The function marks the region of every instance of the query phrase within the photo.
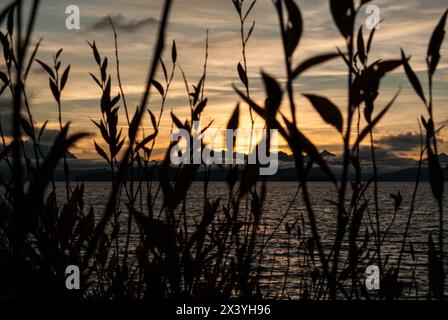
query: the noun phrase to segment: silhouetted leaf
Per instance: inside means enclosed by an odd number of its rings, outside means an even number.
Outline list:
[[[237,13],[241,15],[241,9],[239,0],[232,0],[232,4],[233,3],[235,8],[237,12]]]
[[[102,120],[101,119],[100,124],[92,120],[92,121],[100,130],[102,136],[105,141],[109,144],[110,144],[110,141],[108,132]]]
[[[201,134],[202,134],[208,130],[214,122],[214,120],[211,120],[208,125],[207,125],[203,128],[202,129],[200,133]]]
[[[65,70],[61,78],[61,82],[60,84],[61,90],[60,88],[61,92],[64,88],[66,84],[68,77],[70,69],[70,64]]]
[[[427,132],[427,139],[431,139],[433,137],[434,133],[434,123],[432,119],[430,117],[427,122],[423,116],[421,116],[421,121],[423,125]]]
[[[52,79],[55,79],[55,76],[53,70],[46,64],[40,60],[39,59],[35,59],[35,62],[36,60],[49,75]]]
[[[239,77],[242,82],[247,89],[248,86],[248,80],[246,72],[241,64],[242,63],[238,63],[237,69],[238,71]]]
[[[392,71],[398,67],[402,64],[402,59],[398,60],[380,60],[376,61],[370,65],[359,74],[357,74],[353,82],[352,99],[354,106],[359,106],[362,102],[366,102],[367,107],[373,108],[373,103],[377,97],[379,93],[379,88],[381,79],[385,76],[385,74]],[[369,110],[371,111],[366,113],[370,113],[374,110]],[[370,121],[368,115],[367,117],[368,121]]]
[[[106,152],[94,141],[95,148],[98,154],[106,160],[106,162],[110,163],[110,162],[109,158]]]
[[[408,62],[408,59],[406,58],[403,50],[401,50],[401,55],[405,72],[411,84],[418,95],[423,101],[426,106],[426,101],[422,87],[419,80],[417,76],[412,69]]]
[[[341,134],[343,130],[343,119],[341,114],[339,110],[334,103],[332,103],[329,99],[315,95],[309,94],[303,94],[311,103],[316,110],[320,114],[324,121],[330,124],[336,128]]]
[[[249,39],[253,32],[256,22],[254,20],[253,22],[250,29],[249,30],[245,39],[246,44],[247,43]]]
[[[148,113],[149,113],[152,125],[155,130],[157,130],[157,121],[154,115],[151,111],[151,110],[148,109]]]
[[[346,39],[352,36],[353,25],[354,23],[354,18],[351,14],[352,11],[354,11],[354,7],[353,0],[330,0],[330,7],[333,18],[340,32]]]
[[[362,64],[365,64],[366,60],[366,56],[364,44],[362,29],[362,26],[361,26],[358,33],[357,40],[358,56]]]
[[[123,145],[125,140],[123,138],[117,145],[113,147],[112,157],[115,157],[120,151]]]
[[[172,111],[171,113],[171,117],[173,121],[177,128],[184,128],[184,125],[183,124]]]
[[[373,40],[376,28],[376,25],[370,32],[366,47],[366,50],[367,54],[369,53],[371,49],[371,45]],[[381,23],[383,21],[381,20],[377,23]]]
[[[227,129],[235,130],[238,128],[239,118],[239,104],[237,104],[232,114],[232,115],[229,120],[227,125]]]
[[[267,73],[262,73],[262,75],[267,95],[265,106],[265,117],[264,117],[269,124],[272,125],[281,103],[283,93],[280,86],[276,80],[272,77],[266,74]]]
[[[193,112],[193,121],[198,120],[199,115],[203,112],[204,109],[207,104],[208,99],[204,99],[197,105]]]
[[[160,64],[161,62],[162,69],[164,76],[166,82],[168,82],[168,77],[167,70],[165,64],[161,58],[160,60]]]
[[[111,110],[111,106],[110,102],[111,102],[110,96],[111,90],[111,81],[110,76],[103,91],[100,103],[102,113],[104,113],[109,114]]]
[[[4,72],[0,71],[0,80],[2,80],[4,84],[8,84],[9,82],[8,78]]]
[[[103,60],[103,62],[101,66],[101,78],[104,83],[106,81],[107,73],[108,60],[107,57]]]
[[[89,73],[90,75],[98,85],[101,89],[102,87],[102,86],[100,82],[96,77],[96,76],[91,73]]]
[[[97,48],[96,45],[95,40],[92,45],[88,42],[89,45],[92,49],[94,56],[94,58],[98,66],[101,66],[101,59]]]
[[[227,127],[228,130],[234,130],[238,129],[239,121],[239,103],[238,103],[235,108],[228,122]],[[234,151],[234,150],[236,146],[236,137],[234,134],[232,142],[232,149],[227,143],[227,138],[226,141],[226,147],[228,151]]]
[[[387,73],[392,71],[398,67],[402,64],[402,60],[394,59],[396,60],[393,59],[389,60],[382,60],[377,63],[378,64],[373,64],[373,69],[377,71],[378,72],[380,76],[384,76]]]
[[[427,56],[429,64],[428,66],[430,75],[433,75],[435,73],[438,63],[440,59],[440,50],[445,34],[445,30],[444,30],[448,12],[448,10],[446,10],[432,34],[430,42],[428,46],[427,52]]]
[[[59,104],[60,101],[60,93],[58,89],[56,84],[50,78],[49,82],[50,88],[55,99]]]
[[[328,54],[324,54],[315,56],[308,59],[299,64],[293,71],[292,73],[292,77],[293,79],[300,75],[302,73],[310,68],[325,62],[334,58],[338,56],[340,54],[336,53],[330,53]]]
[[[177,59],[177,50],[175,41],[173,40],[171,55],[172,57],[172,62],[175,63],[176,63]]]
[[[246,20],[247,16],[249,15],[253,8],[256,3],[257,0],[256,0],[252,1],[252,2],[246,12],[243,18],[243,20]]]
[[[9,42],[8,37],[5,35],[0,31],[0,41],[2,45],[3,49],[3,54],[5,62],[10,66],[11,64],[11,50]]]
[[[139,118],[138,109],[137,107],[132,118],[131,123],[128,130],[128,134],[129,136],[133,136],[137,131],[139,123]]]
[[[14,27],[14,10],[12,9],[8,11],[7,26],[7,30],[9,35],[13,35]]]
[[[302,17],[300,11],[298,7],[293,0],[285,0],[285,5],[287,9],[288,13],[288,22],[286,28],[286,51],[288,56],[292,56],[299,43],[302,34],[303,28],[303,24]]]
[[[197,85],[197,86],[192,85],[194,90],[193,94],[189,94],[193,97],[193,106],[194,106],[198,103],[200,96],[201,91],[204,81],[204,75],[202,75]]]
[[[59,60],[58,59],[60,55],[63,51],[63,48],[60,48],[57,52],[55,56],[55,60]]]
[[[162,86],[158,81],[153,79],[152,82],[151,82],[158,91],[163,98],[164,95],[164,90]]]
[[[118,95],[113,98],[110,103],[112,109],[116,104],[117,104],[121,97],[119,93]]]

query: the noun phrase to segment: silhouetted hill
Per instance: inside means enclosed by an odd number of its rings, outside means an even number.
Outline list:
[[[378,178],[382,181],[415,181],[417,176],[418,168],[409,168],[401,170],[384,174]],[[429,181],[429,171],[427,167],[423,167],[421,168],[420,179],[422,181]],[[445,181],[447,181],[448,175],[448,170],[445,169]]]
[[[28,141],[24,141],[23,144],[23,149],[24,153],[28,159],[35,159],[35,152],[34,148],[33,143]],[[39,147],[40,151],[42,154],[38,153],[38,157],[41,158],[41,156],[46,157],[50,151],[52,146],[50,145],[44,144],[40,144]],[[72,153],[68,151],[66,153],[66,158],[69,159],[77,159],[77,157]],[[12,149],[8,152],[8,156],[12,156]]]
[[[417,168],[409,168],[379,175],[378,180],[383,181],[398,182],[415,181],[417,174]],[[84,171],[76,175],[76,180],[81,181],[110,181],[110,171],[106,169]],[[295,168],[291,167],[292,168],[279,168],[276,174],[271,176],[266,176],[267,181],[297,181],[296,172]],[[226,181],[227,177],[227,172],[221,168],[215,167],[210,171],[209,181]],[[315,167],[310,172],[307,179],[309,181],[327,181],[329,180],[326,174],[319,168]],[[150,180],[159,181],[159,166],[152,166],[148,169],[148,173],[144,176],[144,180]],[[421,181],[429,181],[429,173],[427,167],[422,167],[420,178]],[[195,180],[199,181],[203,181],[206,175],[204,170],[198,170]],[[176,175],[177,167],[169,167],[169,177],[173,180]],[[371,174],[365,174],[360,178],[365,181],[371,178]],[[134,170],[135,177],[143,176],[142,174]],[[242,166],[239,171],[239,179],[241,179],[242,173]],[[445,180],[448,180],[448,171],[445,171]],[[349,179],[353,179],[353,175],[349,175]],[[263,177],[259,177],[260,181]]]

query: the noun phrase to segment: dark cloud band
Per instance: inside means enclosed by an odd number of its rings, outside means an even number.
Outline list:
[[[150,26],[158,24],[158,20],[152,17],[142,19],[138,20],[132,20],[126,19],[122,14],[110,17],[115,27],[118,31],[129,32],[134,32],[146,26]],[[99,19],[86,30],[91,31],[107,31],[111,29],[110,21],[108,16]]]

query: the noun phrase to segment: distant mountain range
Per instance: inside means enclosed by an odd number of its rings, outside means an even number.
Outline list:
[[[72,153],[67,153],[67,157],[70,169],[70,179],[80,181],[109,181],[111,176],[109,169],[102,161],[77,159]],[[418,161],[406,158],[406,163],[410,165],[402,168],[398,165],[392,166],[388,170],[380,171],[378,177],[378,181],[415,181],[417,174],[417,169]],[[276,174],[271,176],[266,176],[268,181],[297,181],[293,157],[284,152],[278,152],[278,170]],[[321,152],[322,158],[328,162],[336,177],[340,176],[342,159],[338,156],[326,150]],[[142,177],[146,180],[159,180],[159,165],[155,160],[149,167],[148,172],[152,172],[152,174],[134,171],[135,177]],[[211,181],[225,181],[228,173],[219,166],[213,164],[209,177]],[[316,164],[307,177],[307,181],[327,181],[328,177]],[[369,180],[372,176],[372,172],[369,167],[370,163],[368,158],[363,166],[363,171],[362,180]],[[429,181],[429,176],[426,160],[423,161],[420,177],[421,181]],[[54,176],[55,180],[64,180],[64,175],[61,163],[56,170]],[[448,165],[448,155],[442,152],[439,156],[441,165],[446,168]],[[0,167],[0,176],[9,177],[10,173],[4,162]],[[31,144],[25,143],[26,154],[33,158],[34,152]],[[205,177],[205,173],[202,166],[197,173],[196,180],[202,181]],[[171,166],[169,170],[169,176],[172,180],[176,176],[177,166]],[[50,146],[41,146],[42,153],[48,154]],[[349,173],[349,179],[354,179],[354,173],[352,169]],[[444,169],[445,177],[448,178],[448,171]],[[386,164],[390,162],[386,159],[382,162]]]
[[[266,176],[268,181],[297,181],[293,157],[283,152],[278,153],[279,168],[276,174],[271,176]],[[417,174],[417,166],[388,172],[379,174],[378,181],[415,181]],[[106,181],[110,179],[110,172],[106,169],[100,169],[98,170],[92,170],[78,175],[76,179],[80,181]],[[333,169],[337,178],[340,171],[337,165],[332,165],[333,162],[337,163],[338,160],[336,155],[324,149],[320,154],[329,164]],[[308,181],[328,181],[328,177],[319,167],[315,166],[308,175]],[[225,181],[227,178],[227,173],[217,166],[212,166],[209,178],[212,181]],[[420,181],[429,181],[429,174],[425,160],[422,165],[422,169],[420,175]],[[153,172],[152,176],[147,176],[146,179],[158,180],[159,177],[157,164],[153,164],[149,170]],[[448,163],[448,156],[442,153],[440,156],[440,162],[445,168]],[[196,176],[196,180],[200,181],[204,180],[205,176],[204,170],[199,169]],[[177,167],[173,166],[169,170],[169,175],[173,180],[176,173]],[[361,178],[363,180],[369,180],[372,176],[371,172],[364,172]],[[353,172],[349,172],[349,180],[354,178]],[[448,171],[445,169],[445,177],[448,178]],[[136,172],[136,176],[140,175]],[[417,160],[414,164],[417,165]]]
[[[448,155],[444,153],[440,153],[442,154],[439,154],[439,160],[441,165],[444,166],[448,166]]]

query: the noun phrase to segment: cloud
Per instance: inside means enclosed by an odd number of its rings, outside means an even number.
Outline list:
[[[412,151],[419,148],[421,138],[419,132],[405,132],[407,133],[402,133],[387,135],[377,140],[377,144],[387,149],[392,152],[407,152]],[[444,138],[439,136],[438,139],[438,143],[444,144],[448,141]]]
[[[392,150],[396,152],[405,151],[411,151],[418,147],[419,147],[421,138],[419,133],[415,132],[408,132],[402,133],[397,134],[387,135],[377,140],[378,144],[384,147]]]
[[[136,31],[146,26],[154,25],[158,23],[158,20],[152,17],[142,19],[138,20],[131,20],[127,19],[122,15],[121,14],[114,16],[110,17],[117,31],[121,31],[131,33]],[[111,29],[110,21],[108,16],[104,16],[98,20],[88,28],[88,31],[110,31]]]
[[[396,155],[394,150],[389,148],[385,148],[380,146],[375,146],[375,158],[377,167],[380,172],[386,172],[393,171],[416,166],[418,162],[414,159],[409,157]],[[372,171],[372,164],[371,151],[369,146],[361,146],[359,152],[359,159],[364,170],[368,172]],[[339,167],[343,164],[343,159],[341,155],[331,159],[330,164],[333,166]]]
[[[380,147],[376,146],[375,149],[375,159],[377,163],[378,167],[384,168],[389,167],[411,167],[417,163],[414,159],[406,157],[396,155],[394,150]],[[360,159],[363,165],[370,164],[371,162],[371,152],[370,147],[366,146],[362,146],[360,149]]]
[[[30,141],[28,140],[23,142],[23,151],[27,158],[32,159],[36,159],[36,155],[34,147],[34,144]],[[47,157],[51,150],[51,145],[44,144],[40,144],[39,147],[40,151],[44,157]],[[69,159],[77,159],[77,158],[74,154],[67,150],[66,154],[66,158]],[[40,159],[42,155],[38,154],[38,158]]]

